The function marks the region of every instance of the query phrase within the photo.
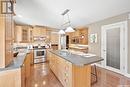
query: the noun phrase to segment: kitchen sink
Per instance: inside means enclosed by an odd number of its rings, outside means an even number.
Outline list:
[[[77,52],[72,52],[72,54],[81,55],[79,56],[88,57],[93,57],[97,55],[89,53]]]
[[[58,53],[63,56],[67,56],[71,54],[69,51],[63,50]]]
[[[88,57],[92,57],[97,56],[95,54],[87,53],[88,54],[84,54],[81,56]]]

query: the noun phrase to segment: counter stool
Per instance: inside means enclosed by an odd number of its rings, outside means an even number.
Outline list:
[[[97,75],[97,69],[95,64],[92,64],[91,67],[91,84],[92,84],[96,83],[98,78]],[[94,82],[93,80],[94,77]]]

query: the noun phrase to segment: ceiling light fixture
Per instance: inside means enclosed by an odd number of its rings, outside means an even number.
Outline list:
[[[66,28],[68,29],[65,30],[65,32],[74,32],[75,30],[71,27],[70,26]]]
[[[75,30],[71,27],[71,23],[68,12],[71,10],[67,9],[65,10],[63,15],[67,15],[68,19],[68,22],[67,22],[69,25],[70,26],[66,28],[65,32],[74,32]]]
[[[66,29],[64,32],[64,30],[60,30],[59,33],[60,34],[65,34],[65,32],[72,32],[76,31],[71,27],[71,24],[68,12],[71,10],[67,9],[61,14],[63,17],[63,22],[62,26],[69,24],[69,25]],[[67,22],[64,23],[64,16],[67,15],[67,20],[68,18]]]
[[[64,30],[60,30],[59,33],[60,34],[65,34]]]

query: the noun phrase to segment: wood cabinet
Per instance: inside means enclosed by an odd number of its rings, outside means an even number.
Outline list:
[[[65,87],[72,87],[72,79],[71,81],[72,77],[71,79],[72,75],[72,64],[69,62],[53,54],[48,52],[49,55],[47,56],[50,57],[49,60],[49,64],[51,69],[60,81],[63,85]]]
[[[28,53],[30,54],[27,54],[24,62],[21,68],[21,87],[30,87],[31,83],[30,80],[31,66],[32,57],[32,53]]]
[[[49,43],[51,40],[51,34],[52,30],[48,29],[47,28],[46,33],[48,41]]]
[[[50,42],[51,40],[51,35],[52,29],[47,27],[41,26],[36,26],[34,27],[33,28],[33,36],[35,37],[44,36],[47,40],[47,42]]]
[[[31,87],[30,80],[31,66],[31,60],[32,56],[31,55],[33,54],[30,53],[28,54],[27,54],[23,64],[21,67],[22,68],[16,68],[3,71],[0,72],[0,87]]]
[[[75,32],[67,33],[67,34],[69,37],[69,43],[72,44],[80,44],[87,45],[88,43],[88,28],[83,28],[85,27],[76,29],[76,31]]]
[[[56,50],[58,50],[58,44],[51,44],[51,49]]]
[[[22,43],[28,43],[33,42],[33,30],[31,26],[22,26],[16,25],[15,28],[15,42]]]
[[[14,32],[15,30],[15,42],[20,43],[27,43],[34,42],[34,37],[37,37],[35,38],[40,37],[45,37],[46,38],[46,42],[49,43],[51,42],[53,44],[58,44],[59,40],[59,35],[56,33],[52,33],[51,34],[52,30],[53,29],[42,26],[36,26],[34,27],[30,26],[26,26],[16,25],[15,28]]]
[[[0,73],[0,87],[21,87],[21,73],[20,69],[17,69],[13,70],[9,70],[1,72]]]
[[[37,26],[33,27],[33,36],[46,36],[47,35],[47,31],[46,27],[40,26]]]
[[[12,49],[13,40],[12,35],[12,19],[11,15],[6,15],[5,20],[5,65],[7,65],[11,63],[13,58],[13,57],[12,54],[13,56]]]
[[[50,68],[54,73],[59,80],[62,84],[64,87],[90,87],[91,85],[91,67],[90,65],[82,66],[77,66],[66,60],[54,54],[49,51],[47,51],[47,55],[48,53],[47,57],[49,61],[49,64]]]
[[[88,29],[80,29],[80,44],[87,45],[88,43]]]
[[[13,59],[12,47],[13,41],[13,32],[12,34],[13,30],[14,26],[13,28],[13,21],[14,23],[13,18],[13,14],[1,14],[0,12],[0,46],[1,50],[0,55],[0,68],[4,68],[5,67],[11,63]],[[1,6],[1,1],[0,3],[0,8]],[[1,8],[0,11],[1,13]]]
[[[59,34],[57,33],[51,33],[51,43],[54,44],[59,44]]]
[[[23,64],[21,68],[21,87],[26,87],[26,78],[25,74],[27,73],[25,71],[26,67],[25,69],[25,64]]]

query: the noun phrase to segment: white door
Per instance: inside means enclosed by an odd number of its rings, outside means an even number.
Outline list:
[[[123,21],[125,22],[121,22],[113,24],[106,25],[102,26],[102,39],[101,46],[102,44],[101,49],[101,54],[104,59],[104,61],[102,63],[103,66],[108,69],[116,72],[124,74],[127,73],[127,21]]]

